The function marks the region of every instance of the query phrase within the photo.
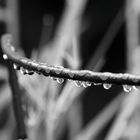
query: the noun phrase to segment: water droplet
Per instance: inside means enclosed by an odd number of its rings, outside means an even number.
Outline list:
[[[82,85],[85,89],[86,88],[92,85],[92,83],[88,81],[84,81],[83,83],[82,81]]]
[[[113,84],[104,83],[103,85],[104,89],[110,89],[112,85]]]
[[[88,86],[88,84],[84,81],[83,83],[82,81],[82,86],[85,88],[89,87]]]
[[[20,69],[21,74],[26,74],[26,70],[22,67]]]
[[[50,69],[48,67],[46,70],[45,68],[45,71],[48,75],[50,73]]]
[[[96,86],[102,85],[102,83],[92,83]]]
[[[7,60],[8,58],[9,57],[5,54],[3,54],[3,59]]]
[[[20,69],[20,65],[19,67],[18,65],[14,63],[13,66],[13,67],[15,70],[19,70]]]
[[[57,78],[57,82],[60,84],[62,84],[64,81],[64,79],[62,78]]]
[[[57,77],[53,77],[51,76],[50,78],[55,81],[57,81]]]
[[[100,79],[104,81],[108,79],[109,78],[105,75],[101,75],[103,76],[100,76]]]
[[[74,83],[77,87],[81,87],[82,85],[82,81],[74,81]]]
[[[126,74],[123,74],[122,79],[127,80],[129,78],[129,74],[128,73],[124,73]]]
[[[140,86],[133,86],[133,89],[136,90],[140,90]]]
[[[127,85],[123,85],[123,90],[126,92],[130,92],[132,90],[132,86]]]
[[[34,72],[27,69],[25,69],[25,73],[29,75],[33,75],[34,73]]]
[[[37,71],[36,73],[40,75],[43,73]],[[30,75],[30,74],[29,73],[29,75]]]
[[[93,84],[91,82],[87,81],[85,83],[87,86],[91,86]]]
[[[74,77],[74,73],[70,72],[68,74],[72,79]]]
[[[62,66],[58,66],[56,65],[53,67],[57,68],[55,71],[56,74],[60,74],[62,70],[64,67]]]
[[[26,74],[30,73],[29,72],[29,70],[27,69],[25,69]]]
[[[61,69],[56,69],[55,72],[56,74],[60,74],[61,73]]]

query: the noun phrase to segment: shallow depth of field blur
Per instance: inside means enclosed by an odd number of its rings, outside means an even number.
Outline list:
[[[19,50],[25,57],[52,65],[60,65],[66,68],[79,70],[84,69],[103,72],[124,73],[140,74],[140,66],[139,62],[140,56],[140,39],[139,35],[140,31],[140,0],[134,0],[68,0],[0,0],[0,37],[6,33],[12,33],[14,40],[15,48]],[[18,81],[23,91],[23,98],[27,111],[25,119],[26,131],[28,136],[28,140],[140,140],[140,105],[139,90],[134,90],[127,92],[123,89],[123,85],[112,85],[110,89],[106,89],[105,85],[93,85],[87,88],[76,86],[73,81],[66,80],[61,84],[62,81],[57,81],[44,76],[35,74],[31,76],[23,75],[17,71]],[[8,80],[8,71],[5,63],[2,57],[3,53],[0,48],[0,140],[15,140],[17,135],[17,130],[15,117],[13,111],[11,91]]]

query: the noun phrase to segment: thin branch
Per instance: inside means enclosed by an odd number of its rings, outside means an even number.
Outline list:
[[[62,68],[62,66],[50,66],[45,63],[36,62],[32,60],[22,57],[15,52],[10,49],[11,47],[11,36],[7,35],[4,35],[2,38],[2,47],[3,51],[5,54],[3,55],[4,59],[7,59],[13,61],[11,62],[21,67],[22,67],[27,70],[36,72],[45,76],[52,76],[52,77],[68,79],[82,81],[86,81],[96,83],[105,83],[121,85],[140,85],[140,75],[134,75],[126,73],[124,74],[121,73],[117,74],[106,72],[95,72],[87,70],[73,70],[65,68]]]

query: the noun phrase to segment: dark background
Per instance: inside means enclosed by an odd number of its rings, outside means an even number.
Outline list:
[[[53,37],[53,35],[60,19],[62,15],[65,3],[64,4],[64,0],[20,0],[19,3],[20,30],[21,45],[25,52],[27,57],[30,57],[31,51],[34,48],[38,48],[41,34],[42,30],[43,20],[44,15],[49,14],[54,17],[54,26],[53,31],[51,37]],[[83,17],[83,25],[86,20],[89,26],[86,29],[81,35],[80,42],[81,52],[81,56],[83,63],[83,69],[93,54],[96,48],[100,43],[112,21],[115,17],[120,8],[124,5],[124,0],[88,0],[88,1]],[[122,90],[122,86],[114,86],[109,90],[104,89],[100,86],[98,87],[92,86],[85,91],[83,101],[83,107],[84,125],[86,125],[100,110]],[[121,27],[118,33],[113,41],[108,50],[105,57],[106,58],[106,62],[104,66],[101,71],[118,72],[125,72],[126,68],[126,58],[125,49],[126,45],[125,28],[125,21]],[[5,25],[0,25],[3,26]]]

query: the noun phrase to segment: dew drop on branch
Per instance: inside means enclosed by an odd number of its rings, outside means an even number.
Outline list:
[[[15,70],[19,70],[20,69],[20,65],[19,67],[18,65],[14,63],[13,66],[13,67]]]
[[[44,71],[48,74],[50,73],[50,69],[48,68]]]
[[[33,75],[34,73],[34,72],[27,69],[25,69],[25,73],[29,75]]]
[[[20,73],[24,75],[25,73],[26,75],[26,70],[22,67],[20,69]]]
[[[130,92],[132,90],[132,86],[127,85],[123,85],[123,88],[124,92]]]
[[[103,85],[104,89],[110,89],[112,86],[112,84],[104,83]]]
[[[72,79],[74,77],[74,73],[70,72],[68,74]]]
[[[85,82],[82,82],[82,86],[85,88],[89,87],[90,85],[91,87],[91,82],[87,81],[83,81]]]
[[[87,81],[85,83],[87,86],[91,86],[93,84],[91,82]]]
[[[92,83],[96,86],[102,85],[102,83]]]
[[[62,84],[64,81],[64,79],[62,78],[57,78],[57,82],[60,84]]]
[[[57,77],[50,77],[52,80],[57,81]]]
[[[56,69],[55,72],[56,74],[60,74],[61,73],[61,69]]]
[[[82,81],[80,81],[76,80],[75,82],[74,80],[74,84],[78,87],[81,87],[82,85]]]
[[[3,54],[3,59],[6,60],[8,59],[8,56],[5,54]]]
[[[88,87],[88,83],[84,81],[83,83],[82,81],[82,85],[85,89],[86,88]]]
[[[64,68],[63,66],[58,66],[56,65],[53,67],[57,68],[55,71],[56,74],[60,74],[61,72]]]
[[[133,89],[136,90],[140,90],[140,86],[133,86]]]

